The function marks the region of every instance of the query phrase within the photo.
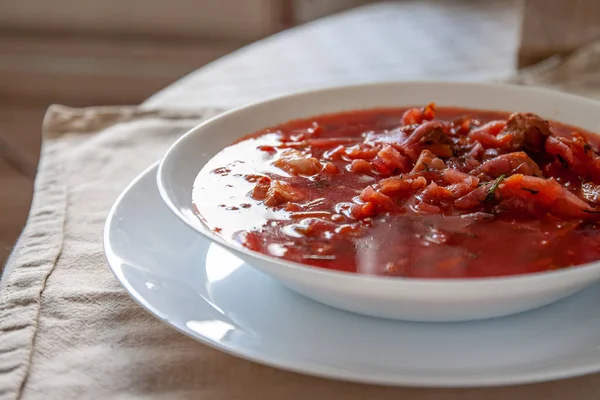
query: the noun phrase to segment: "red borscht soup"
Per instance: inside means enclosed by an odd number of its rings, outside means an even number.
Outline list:
[[[205,224],[227,240],[261,253],[325,269],[386,276],[425,278],[461,278],[502,276],[538,272],[570,267],[600,259],[600,159],[598,138],[580,129],[544,119],[532,113],[507,113],[454,108],[437,108],[430,104],[417,108],[360,110],[293,121],[249,135],[221,151],[200,171],[194,186],[194,205]]]

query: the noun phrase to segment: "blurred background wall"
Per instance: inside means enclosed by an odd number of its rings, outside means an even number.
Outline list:
[[[157,91],[190,72],[247,44],[304,22],[371,2],[370,0],[23,0],[0,0],[0,269],[23,225],[29,210],[36,167],[39,156],[42,118],[47,107],[53,103],[77,106],[120,104],[138,104]]]

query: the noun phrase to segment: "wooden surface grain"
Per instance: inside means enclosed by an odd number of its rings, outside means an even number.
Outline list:
[[[600,0],[524,0],[521,39],[519,54],[519,67],[529,66],[556,54],[566,54],[592,41],[600,39]]]

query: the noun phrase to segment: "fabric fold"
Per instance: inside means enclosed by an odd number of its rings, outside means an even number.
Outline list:
[[[92,295],[86,291],[86,278],[76,284],[69,282],[69,270],[104,275],[110,279],[102,254],[101,233],[104,219],[110,203],[134,176],[159,158],[170,143],[201,120],[217,114],[217,110],[209,109],[196,111],[142,110],[136,107],[98,107],[79,109],[55,105],[49,108],[44,120],[42,154],[35,184],[35,192],[29,217],[20,241],[21,245],[14,256],[10,274],[3,279],[3,288],[0,292],[0,399],[21,398],[31,376],[32,366],[38,356],[45,359],[51,355],[56,345],[38,336],[41,327],[50,325],[57,326],[70,322],[69,316],[86,312],[85,305],[92,301],[98,304],[109,304],[117,298],[131,302],[114,282]],[[55,279],[53,275],[57,268],[61,269],[60,277]],[[103,171],[109,172],[107,183],[103,178]],[[67,253],[61,254],[66,241]],[[34,354],[39,346],[41,354]],[[68,346],[68,340],[61,345]]]

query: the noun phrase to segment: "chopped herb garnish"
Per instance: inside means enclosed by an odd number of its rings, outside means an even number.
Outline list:
[[[561,155],[557,154],[556,156],[558,160],[565,169],[568,169],[569,166],[567,162]]]
[[[502,175],[497,178],[494,183],[488,191],[485,200],[487,202],[491,202],[495,200],[495,193],[500,183],[504,180],[505,176],[503,173]]]
[[[426,172],[429,172],[430,170],[430,169],[429,165],[424,162],[420,163],[423,164],[425,167],[426,168],[422,171]]]
[[[532,194],[534,194],[534,195],[539,193],[539,191],[537,190],[532,189],[523,187],[521,189],[526,191]]]

